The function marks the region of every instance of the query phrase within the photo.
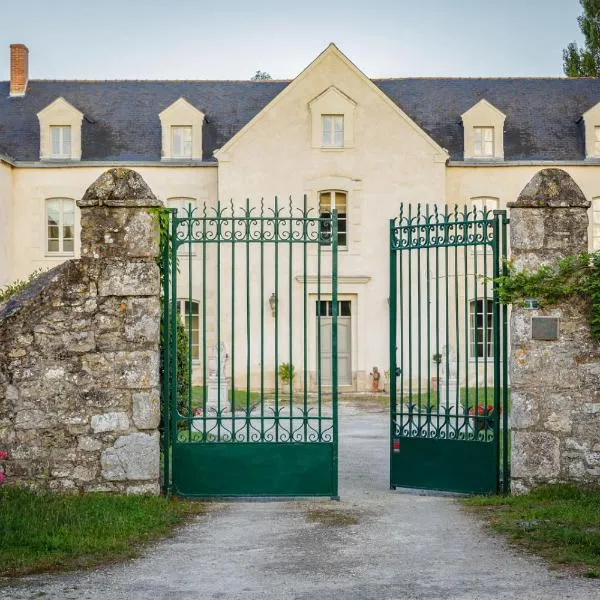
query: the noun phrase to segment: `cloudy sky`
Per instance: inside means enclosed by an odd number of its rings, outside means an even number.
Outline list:
[[[577,0],[337,0],[109,0],[22,0],[4,3],[0,25],[0,80],[8,79],[9,43],[24,42],[30,49],[30,78],[89,79],[248,79],[258,69],[269,72],[274,78],[293,78],[332,41],[370,77],[412,76],[562,76],[562,50],[569,42],[582,40],[576,20],[581,11]]]

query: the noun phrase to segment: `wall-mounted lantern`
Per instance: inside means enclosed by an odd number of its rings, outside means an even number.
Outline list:
[[[277,308],[277,303],[278,301],[277,296],[275,292],[273,292],[269,298],[269,303],[271,310],[272,316],[274,319],[276,314]]]

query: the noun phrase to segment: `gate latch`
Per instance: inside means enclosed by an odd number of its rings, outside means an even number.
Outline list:
[[[401,368],[397,367],[396,366],[395,372],[395,376],[398,377],[400,376],[402,372]]]

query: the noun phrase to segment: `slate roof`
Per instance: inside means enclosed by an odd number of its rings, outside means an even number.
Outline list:
[[[60,96],[84,113],[82,160],[115,161],[159,161],[161,145],[159,113],[182,96],[206,115],[204,127],[204,155],[207,159],[288,85],[289,81],[57,81],[31,80],[24,98],[9,98],[9,82],[0,82],[0,152],[21,161],[34,161],[39,159],[39,123],[36,114]],[[433,79],[405,78],[372,81],[457,160],[463,159],[463,134],[460,115],[484,97],[506,115],[504,147],[506,160],[581,160],[585,158],[583,137],[579,121],[583,113],[600,101],[600,79]]]

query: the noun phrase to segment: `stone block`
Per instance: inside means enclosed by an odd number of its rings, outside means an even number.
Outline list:
[[[127,304],[125,311],[125,316],[124,339],[130,342],[141,344],[158,344],[160,340],[160,302],[158,297],[146,297],[142,298],[133,298]]]
[[[560,476],[560,439],[556,436],[546,432],[515,431],[512,438],[511,475],[516,478],[531,479],[542,481],[547,481]]]
[[[514,391],[516,392],[511,392],[511,411],[509,417],[511,426],[511,430],[525,429],[536,424],[538,420],[538,408],[533,398],[527,393]]]
[[[126,491],[126,495],[151,495],[156,496],[160,495],[160,487],[159,483],[150,483],[152,484],[135,485],[131,486],[127,486]]]
[[[127,431],[129,428],[129,418],[126,412],[111,412],[92,416],[91,421],[91,427],[94,433],[108,432],[113,431]]]
[[[120,260],[112,260],[106,262],[98,283],[98,295],[103,296],[158,296],[160,289],[160,280],[158,267],[154,261],[146,261],[128,262]]]
[[[77,448],[82,451],[89,452],[97,451],[101,449],[103,445],[101,441],[89,436],[81,436],[79,439]]]
[[[141,392],[135,392],[132,394],[133,414],[133,420],[134,424],[137,428],[142,430],[151,429],[155,429],[159,426],[160,420],[160,393],[158,389]]]
[[[111,448],[106,449],[101,456],[102,475],[107,481],[144,480],[153,480],[158,481],[159,471],[159,438],[158,433],[151,434],[135,433],[119,437]]]
[[[159,353],[157,347],[156,351],[145,351],[117,352],[115,355],[115,386],[129,389],[150,388],[156,388],[159,384]]]
[[[510,216],[511,221],[510,234],[511,250],[538,250],[543,248],[545,239],[544,212],[543,210],[527,208],[512,208]],[[522,234],[527,231],[527,235]]]
[[[81,481],[93,481],[96,475],[96,469],[92,468],[86,467],[80,465],[76,466],[73,472],[73,479]]]

